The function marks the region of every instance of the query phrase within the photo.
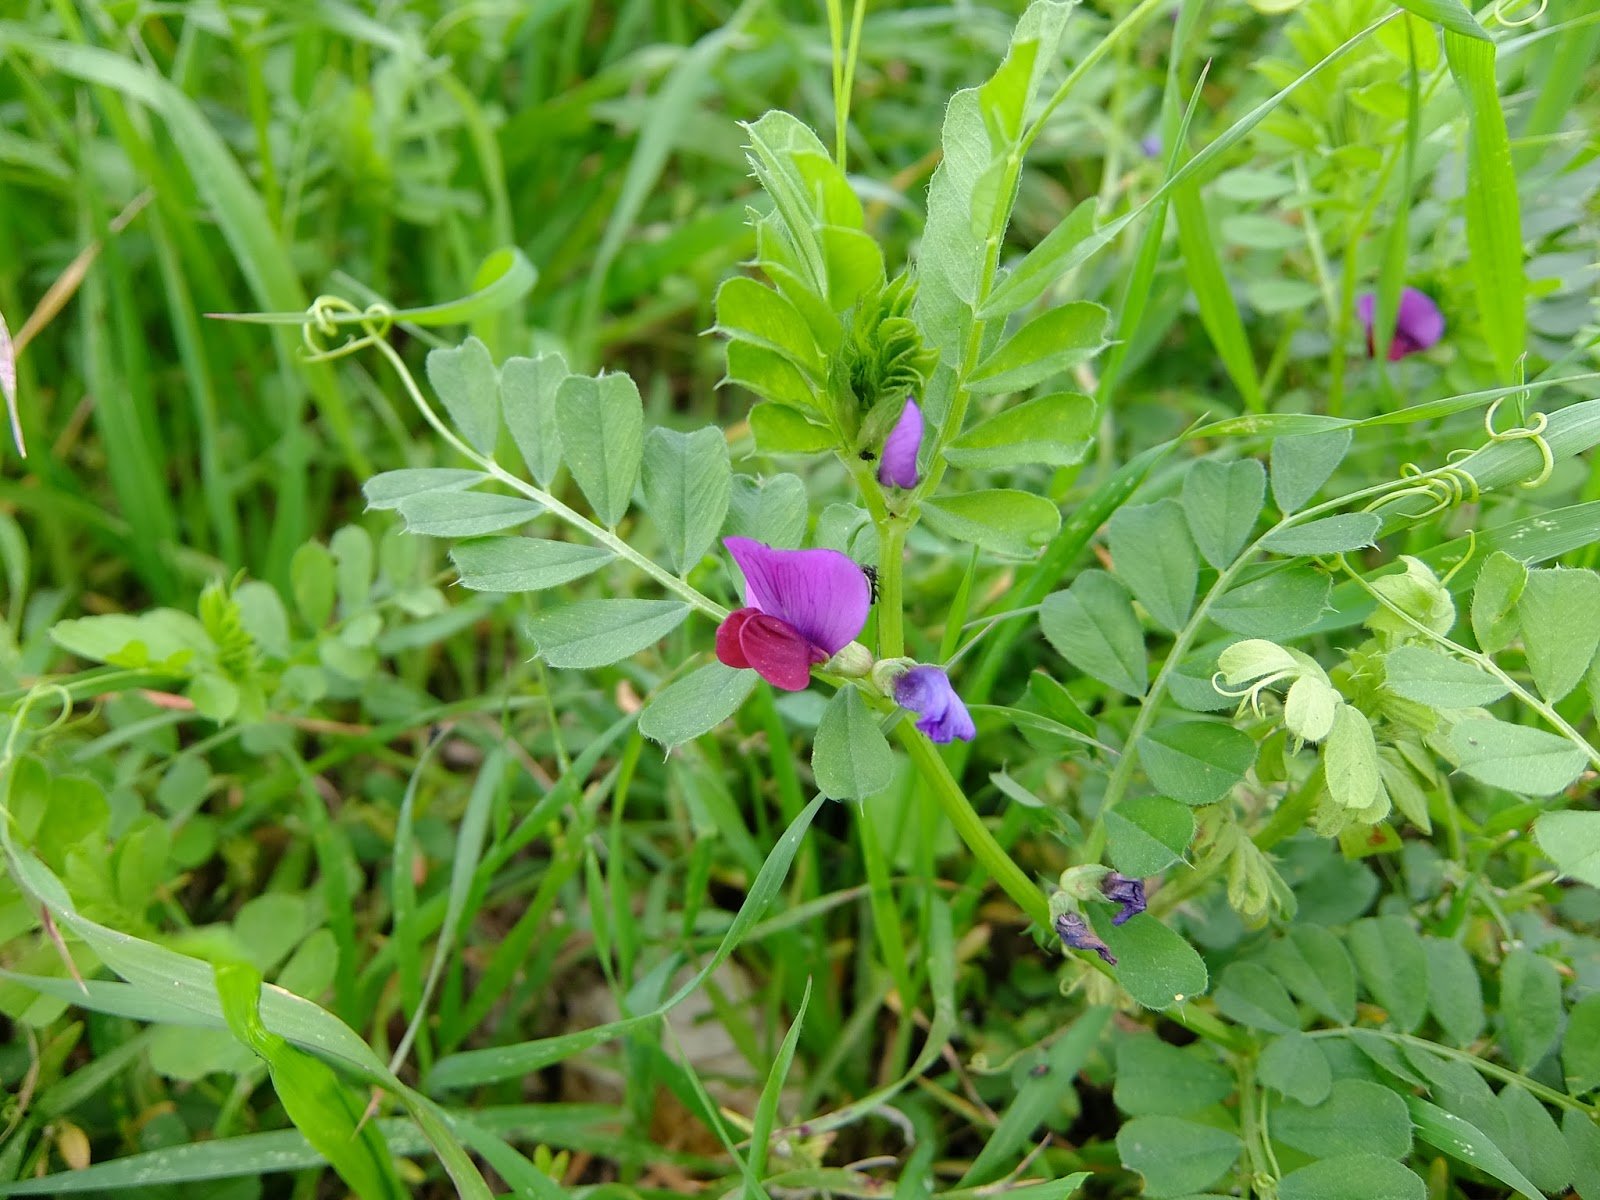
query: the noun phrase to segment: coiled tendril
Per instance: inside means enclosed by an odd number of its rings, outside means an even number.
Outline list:
[[[1521,6],[1520,0],[1516,3],[1507,3],[1507,0],[1497,0],[1492,13],[1496,21],[1507,28],[1516,28],[1530,25],[1543,15],[1548,5],[1548,0],[1540,0],[1535,9],[1529,16],[1513,19],[1507,15],[1508,11],[1512,11]]]
[[[393,324],[393,311],[383,304],[373,304],[362,310],[341,296],[320,295],[307,308],[307,320],[301,328],[306,361],[327,361],[353,353],[385,338]],[[328,340],[338,335],[341,326],[354,324],[360,328],[361,336],[348,335],[340,345],[329,345]]]
[[[1401,482],[1412,480],[1411,485],[1386,494],[1369,503],[1363,511],[1371,511],[1410,496],[1424,496],[1432,501],[1429,507],[1414,516],[1421,520],[1465,503],[1474,502],[1479,498],[1480,492],[1476,478],[1462,467],[1451,464],[1426,473],[1414,463],[1404,463],[1401,468]]]
[[[1494,421],[1498,408],[1506,397],[1502,396],[1492,402],[1485,415],[1485,429],[1491,443],[1504,443],[1523,439],[1532,441],[1541,456],[1541,471],[1531,479],[1520,482],[1517,486],[1527,490],[1538,488],[1548,481],[1554,469],[1553,451],[1543,434],[1548,425],[1548,416],[1543,413],[1535,413],[1529,425],[1501,432],[1495,429]]]

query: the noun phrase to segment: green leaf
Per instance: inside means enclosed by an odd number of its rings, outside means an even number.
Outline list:
[[[582,601],[530,616],[525,627],[539,654],[549,665],[562,668],[595,668],[619,662],[658,642],[680,624],[689,613],[689,606],[676,600],[600,599]]]
[[[732,478],[726,439],[719,427],[709,426],[688,434],[657,427],[652,429],[644,441],[642,484],[649,514],[661,534],[667,564],[680,575],[699,562],[721,529],[728,510]]]
[[[1159,726],[1140,737],[1137,750],[1149,778],[1157,790],[1183,803],[1197,807],[1219,802],[1240,782],[1255,761],[1256,747],[1248,735],[1232,726],[1209,722],[1192,721]]]
[[[1142,631],[1125,588],[1108,574],[1095,569],[1081,573],[1068,590],[1051,594],[1041,603],[1040,628],[1053,647],[1068,661],[1097,680],[1131,697],[1143,696],[1147,686],[1147,661]]]
[[[1524,591],[1529,575],[1527,565],[1503,551],[1497,550],[1486,559],[1474,585],[1471,607],[1471,621],[1480,649],[1489,654],[1497,653],[1513,642],[1518,634],[1517,604]]]
[[[981,395],[1022,391],[1090,359],[1105,346],[1109,315],[1104,306],[1086,301],[1074,301],[1048,311],[1033,319],[979,363],[968,382],[969,389]]]
[[[1240,1024],[1274,1033],[1287,1033],[1299,1030],[1301,1023],[1294,1005],[1283,986],[1267,969],[1253,962],[1242,961],[1230,963],[1221,973],[1214,994],[1215,1005],[1223,1015]]]
[[[746,536],[779,548],[798,548],[805,534],[808,516],[807,498],[804,484],[797,475],[783,473],[759,483],[747,475],[739,475],[734,478],[725,533],[730,536]]]
[[[1549,959],[1526,949],[1516,949],[1507,955],[1502,965],[1499,1011],[1502,1024],[1501,1041],[1513,1066],[1526,1073],[1541,1061],[1554,1047],[1562,1026],[1561,980],[1556,968]]]
[[[1219,570],[1231,564],[1248,541],[1262,507],[1266,483],[1265,471],[1259,462],[1249,459],[1226,463],[1203,458],[1190,468],[1183,485],[1183,510],[1195,543],[1208,563]]]
[[[1600,1088],[1600,993],[1591,993],[1574,1005],[1570,1012],[1561,1048],[1561,1061],[1568,1089],[1575,1096]]]
[[[1349,704],[1340,703],[1336,708],[1332,727],[1323,744],[1322,758],[1327,788],[1334,801],[1344,807],[1359,812],[1381,806],[1388,797],[1380,773],[1376,744],[1371,725],[1366,716]]]
[[[1529,1200],[1544,1200],[1542,1194],[1511,1162],[1491,1138],[1475,1125],[1425,1100],[1415,1096],[1405,1098],[1419,1139],[1461,1162],[1484,1172],[1506,1184]]]
[[[1450,742],[1457,755],[1459,769],[1480,782],[1522,795],[1545,796],[1561,793],[1582,774],[1586,761],[1584,753],[1563,737],[1546,731],[1489,719],[1472,719],[1459,722],[1451,732]]]
[[[1435,708],[1450,709],[1480,707],[1503,697],[1509,689],[1505,684],[1472,663],[1448,656],[1427,647],[1409,644],[1398,647],[1384,656],[1386,687],[1401,696]]]
[[[1324,431],[1285,435],[1273,440],[1270,456],[1272,492],[1279,509],[1285,513],[1298,511],[1322,488],[1347,453],[1352,439],[1350,428],[1338,428]]]
[[[1428,1194],[1424,1181],[1411,1170],[1392,1159],[1373,1154],[1357,1153],[1324,1159],[1293,1171],[1277,1182],[1277,1200],[1425,1200]]]
[[[1215,233],[1197,179],[1175,187],[1170,201],[1176,219],[1180,257],[1206,333],[1225,369],[1245,403],[1246,410],[1259,411],[1265,407],[1258,374],[1242,318],[1222,266],[1217,247],[1222,241]]]
[[[1600,888],[1600,812],[1583,811],[1579,812],[1551,812],[1540,815],[1534,822],[1534,837],[1538,845],[1563,875]]]
[[[1331,1096],[1333,1085],[1331,1068],[1317,1041],[1296,1030],[1276,1038],[1267,1045],[1258,1062],[1258,1079],[1262,1084],[1303,1105],[1320,1105]]]
[[[1428,960],[1421,939],[1407,921],[1397,916],[1388,915],[1360,920],[1351,925],[1348,937],[1350,949],[1362,981],[1377,1003],[1385,1009],[1390,1023],[1401,1032],[1409,1033],[1419,1025],[1427,1010],[1428,988]]]
[[[541,487],[548,487],[561,464],[561,443],[556,398],[561,385],[570,374],[567,364],[559,353],[545,353],[534,358],[514,357],[506,360],[500,370],[500,393],[503,417],[529,472]]]
[[[1563,1116],[1563,1134],[1574,1168],[1574,1186],[1581,1200],[1597,1200],[1600,1196],[1600,1125],[1587,1113],[1569,1109]]]
[[[878,722],[866,705],[858,688],[846,685],[838,690],[824,711],[813,743],[812,766],[818,790],[828,797],[838,800],[860,800],[881,791],[889,785],[893,776],[893,755]]]
[[[1332,584],[1328,577],[1308,567],[1297,566],[1277,571],[1231,589],[1210,607],[1208,614],[1217,625],[1231,632],[1278,642],[1286,641],[1314,626],[1329,607]]]
[[[726,373],[723,382],[739,385],[765,400],[794,408],[803,412],[821,415],[815,404],[816,397],[813,387],[803,374],[786,359],[776,352],[744,341],[733,341],[726,346]]]
[[[367,480],[362,486],[368,509],[379,510],[397,509],[403,499],[420,493],[442,491],[461,491],[487,480],[489,476],[474,470],[446,468],[406,468],[382,473]]]
[[[1359,512],[1333,516],[1286,528],[1268,535],[1263,541],[1264,547],[1276,554],[1287,556],[1323,555],[1341,553],[1373,545],[1382,522],[1378,514]]]
[[[1195,832],[1195,818],[1190,808],[1164,796],[1139,796],[1127,799],[1104,813],[1111,863],[1124,875],[1140,878],[1157,874],[1182,859]]]
[[[648,700],[639,717],[639,732],[669,749],[688,742],[718,726],[742,706],[760,678],[754,671],[731,668],[719,662],[710,662],[671,684]]]
[[[758,452],[766,455],[807,454],[831,451],[836,445],[835,435],[826,426],[813,422],[796,409],[772,400],[756,404],[751,410],[748,419]]]
[[[1149,1009],[1160,1010],[1188,1001],[1204,993],[1209,985],[1207,968],[1197,951],[1180,935],[1149,914],[1136,916],[1120,926],[1112,924],[1110,913],[1097,907],[1090,915],[1095,931],[1105,941],[1118,962],[1111,973],[1135,1001]]]
[[[1341,1079],[1334,1083],[1326,1101],[1311,1107],[1292,1100],[1273,1108],[1271,1127],[1273,1139],[1317,1157],[1367,1152],[1393,1159],[1405,1158],[1411,1151],[1410,1123],[1403,1099],[1391,1089],[1377,1083],[1355,1079]]]
[[[1079,202],[1068,216],[1027,253],[1023,260],[1002,278],[978,313],[985,320],[1007,316],[1039,299],[1065,274],[1084,261],[1099,245],[1085,242],[1094,231],[1098,216],[1098,197],[1090,197]]]
[[[740,339],[780,355],[812,380],[820,378],[824,371],[823,358],[805,320],[795,306],[779,292],[747,276],[735,276],[726,280],[718,289],[715,300],[717,319],[715,330],[731,338]]]
[[[1444,1034],[1458,1046],[1466,1047],[1476,1040],[1483,1031],[1485,1020],[1481,981],[1470,955],[1460,943],[1447,939],[1429,936],[1423,939],[1428,966],[1429,1007]]]
[[[1094,440],[1096,410],[1092,398],[1076,393],[1053,393],[1010,406],[968,430],[946,448],[945,457],[954,466],[970,469],[990,469],[1037,464],[1064,467],[1080,463]]]
[[[598,376],[569,376],[560,383],[556,395],[557,416],[564,456],[573,477],[602,523],[613,529],[628,509],[640,468],[643,444],[643,411],[639,393],[632,379],[623,373]]]
[[[85,660],[130,668],[179,672],[190,669],[195,660],[209,657],[216,650],[204,629],[192,615],[173,609],[159,608],[134,616],[119,613],[60,621],[50,629],[51,639],[63,649]],[[332,570],[329,558],[327,610],[332,608]],[[327,555],[319,544],[316,549]]]
[[[464,541],[452,547],[451,558],[461,576],[460,583],[471,590],[506,593],[541,590],[587,576],[614,559],[609,549],[581,544],[525,537],[499,537]]]
[[[1182,507],[1170,499],[1148,505],[1125,507],[1114,514],[1107,526],[1107,541],[1116,574],[1157,622],[1174,633],[1182,628],[1192,610],[1199,569]]]
[[[1143,1116],[1128,1122],[1117,1132],[1116,1143],[1123,1164],[1144,1176],[1146,1194],[1153,1196],[1177,1196],[1200,1190],[1220,1179],[1234,1164],[1242,1147],[1240,1139],[1229,1131],[1169,1116]]]
[[[540,515],[544,510],[540,504],[522,498],[482,492],[445,492],[435,491],[415,494],[402,499],[397,506],[408,532],[419,535],[449,538],[464,538],[484,535],[523,525]]]
[[[1336,935],[1320,925],[1295,925],[1281,939],[1269,944],[1266,953],[1266,964],[1299,998],[1331,1021],[1341,1024],[1352,1024],[1356,1015],[1356,987],[1354,966],[1343,944]]]
[[[1491,41],[1489,36],[1478,23],[1470,11],[1458,0],[1396,0],[1398,6],[1417,15],[1424,20],[1440,26],[1445,30],[1483,41]]]
[[[1235,1088],[1234,1075],[1215,1061],[1214,1053],[1204,1045],[1179,1048],[1151,1034],[1135,1034],[1124,1038],[1118,1045],[1114,1078],[1114,1099],[1118,1108],[1131,1116],[1160,1115],[1181,1116],[1200,1111],[1227,1098]]]
[[[1541,693],[1553,704],[1564,697],[1584,678],[1600,644],[1600,574],[1587,570],[1557,569],[1528,571],[1524,589],[1516,604],[1516,614],[1530,670]]]
[[[467,442],[481,453],[492,456],[499,429],[500,395],[498,372],[486,344],[475,337],[470,337],[457,347],[435,349],[429,352],[425,366],[429,380],[455,425]]]
[[[972,544],[996,554],[1013,557],[1031,557],[1054,536],[1060,525],[1060,512],[1056,505],[1044,497],[1014,489],[994,489],[925,500],[922,509],[926,525],[941,535]]]
[[[1574,1171],[1572,1156],[1559,1128],[1544,1105],[1523,1087],[1512,1085],[1503,1088],[1497,1097],[1511,1134],[1501,1145],[1514,1165],[1542,1191],[1554,1195],[1564,1193],[1572,1182]]]
[[[842,312],[854,306],[860,298],[883,284],[885,273],[882,249],[875,240],[858,228],[830,225],[818,226],[828,281],[827,299],[835,312]]]

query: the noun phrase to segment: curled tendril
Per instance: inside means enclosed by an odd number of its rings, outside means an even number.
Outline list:
[[[1226,683],[1223,674],[1219,671],[1214,673],[1211,680],[1212,687],[1220,694],[1229,698],[1238,698],[1242,701],[1237,711],[1241,716],[1247,706],[1258,718],[1263,716],[1260,699],[1262,692],[1285,680],[1294,678],[1298,672],[1290,670],[1282,670],[1235,689]]]
[[[1472,558],[1476,551],[1476,529],[1468,528],[1466,535],[1468,543],[1466,551],[1441,579],[1441,585],[1448,586],[1451,580]]]
[[[307,309],[307,321],[301,326],[306,361],[327,361],[353,353],[386,337],[393,323],[392,310],[381,304],[373,304],[362,310],[341,296],[323,295],[316,298]],[[355,324],[361,331],[360,336],[347,335],[342,343],[330,346],[329,340],[337,336],[341,326]]]
[[[1504,443],[1519,440],[1531,440],[1541,456],[1541,470],[1533,478],[1520,482],[1518,486],[1526,490],[1536,489],[1548,481],[1554,470],[1554,458],[1552,449],[1543,434],[1548,425],[1548,416],[1537,412],[1526,426],[1505,431],[1496,431],[1494,421],[1498,408],[1506,397],[1502,396],[1492,402],[1485,415],[1485,429],[1491,443]]]
[[[35,736],[42,737],[64,727],[71,719],[75,706],[71,691],[59,682],[38,683],[26,693],[15,712],[9,733],[0,756],[0,766],[14,759],[17,742],[25,726],[27,717],[34,706],[46,697],[53,697],[57,702],[60,708],[47,724],[35,731]]]
[[[1469,502],[1475,502],[1481,495],[1476,478],[1463,468],[1452,464],[1431,472],[1424,472],[1414,463],[1405,463],[1401,469],[1401,482],[1412,481],[1410,485],[1384,495],[1367,505],[1364,511],[1371,511],[1410,496],[1426,497],[1433,502],[1429,507],[1414,516],[1420,520]]]
[[[1508,4],[1506,0],[1497,0],[1492,13],[1496,21],[1507,28],[1516,28],[1530,25],[1546,12],[1549,0],[1539,0],[1536,8],[1529,16],[1513,19],[1507,15],[1508,11],[1512,11],[1521,6],[1520,2],[1515,4]]]

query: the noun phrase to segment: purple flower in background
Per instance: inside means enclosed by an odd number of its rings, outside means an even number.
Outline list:
[[[1106,897],[1121,906],[1120,911],[1112,917],[1113,924],[1120,926],[1130,919],[1146,910],[1146,899],[1143,881],[1123,876],[1115,871],[1106,876],[1101,885],[1101,890]]]
[[[1071,949],[1092,950],[1108,965],[1115,965],[1118,961],[1104,941],[1094,934],[1082,916],[1076,912],[1068,911],[1060,914],[1055,921],[1055,929],[1063,944]]]
[[[847,556],[831,549],[781,550],[744,537],[728,537],[723,542],[746,577],[746,606],[730,613],[716,631],[717,658],[729,667],[755,669],[762,678],[783,690],[800,691],[809,685],[811,665],[826,661],[854,640],[864,627],[870,607],[869,585],[858,566]]]
[[[917,459],[924,432],[924,423],[920,409],[914,399],[908,398],[901,414],[884,443],[878,475],[879,484],[910,489],[918,483]]]
[[[1401,293],[1396,314],[1396,324],[1387,354],[1389,361],[1396,361],[1411,354],[1426,350],[1438,342],[1445,332],[1445,319],[1435,303],[1427,294],[1407,286]],[[1369,356],[1376,354],[1375,326],[1377,294],[1368,292],[1358,298],[1357,313],[1365,329]]]
[[[1157,158],[1163,153],[1163,143],[1161,138],[1157,135],[1152,134],[1143,138],[1139,144],[1142,153],[1148,158]]]
[[[970,741],[975,737],[975,725],[965,705],[954,690],[946,673],[941,667],[923,665],[914,667],[900,675],[894,682],[894,697],[897,705],[919,714],[915,727],[933,742],[944,744],[955,740]]]

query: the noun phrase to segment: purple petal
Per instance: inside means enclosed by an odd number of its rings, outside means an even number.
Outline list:
[[[1445,320],[1437,305],[1428,295],[1416,289],[1408,287],[1402,291],[1397,311],[1397,334],[1403,334],[1416,350],[1424,350],[1436,344],[1442,337],[1445,331]]]
[[[1140,147],[1143,154],[1148,158],[1157,158],[1163,153],[1163,143],[1161,137],[1154,135],[1150,135],[1141,140]]]
[[[1095,935],[1081,915],[1075,912],[1064,912],[1055,919],[1055,929],[1059,937],[1068,948],[1092,950],[1109,965],[1115,965],[1117,960],[1105,942]]]
[[[908,398],[900,416],[884,443],[878,475],[880,484],[912,489],[918,483],[917,459],[924,433],[924,423],[920,409],[913,399]]]
[[[728,537],[723,542],[746,577],[746,604],[789,624],[808,641],[831,656],[855,639],[864,626],[870,609],[870,586],[858,566],[845,554],[829,549],[793,550],[775,549],[748,538]]]
[[[896,704],[920,715],[915,727],[933,742],[944,744],[955,740],[970,741],[976,736],[975,725],[966,707],[952,686],[944,669],[933,666],[917,666],[898,676],[894,685]]]
[[[1106,897],[1121,906],[1120,911],[1112,917],[1113,924],[1120,925],[1146,910],[1146,899],[1143,881],[1112,872],[1102,881],[1101,890]]]
[[[1357,315],[1370,339],[1373,332],[1376,308],[1376,293],[1368,292],[1360,295],[1357,302]]]

